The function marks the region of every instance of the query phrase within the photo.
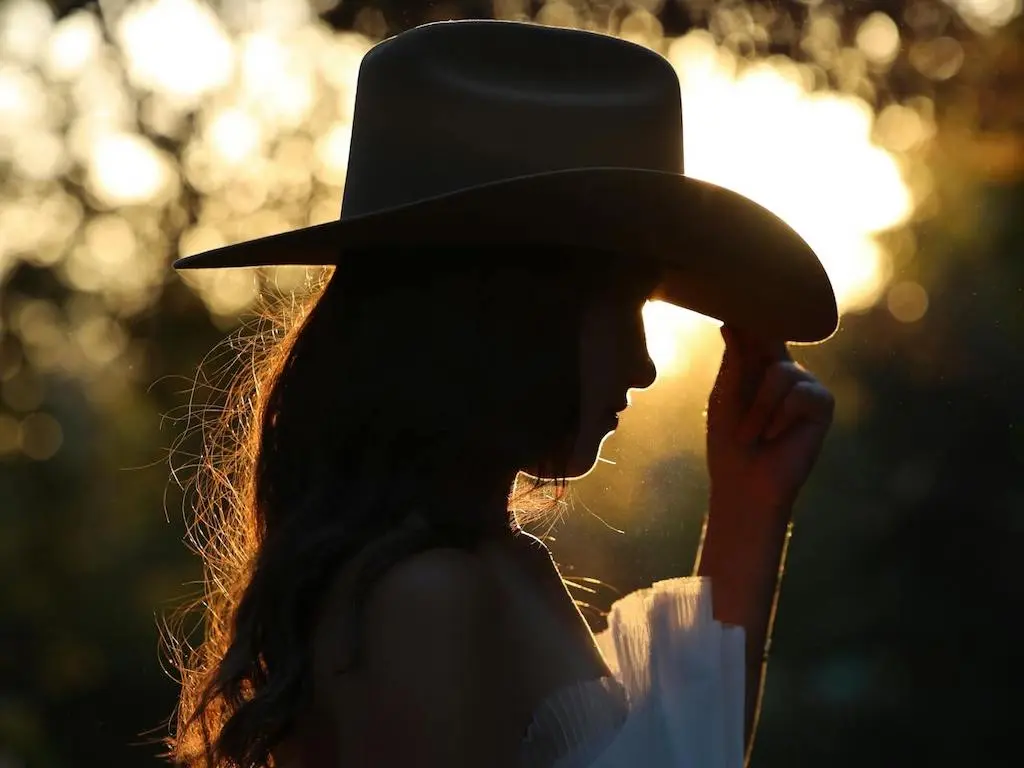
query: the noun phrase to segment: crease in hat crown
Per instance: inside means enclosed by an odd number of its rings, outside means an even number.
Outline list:
[[[666,59],[641,45],[598,33],[509,21],[451,21],[426,24],[385,40],[366,53],[359,68],[347,178],[341,208],[343,219],[407,205],[471,187],[537,174],[592,168],[633,168],[676,174],[683,173],[681,102],[678,77]]]

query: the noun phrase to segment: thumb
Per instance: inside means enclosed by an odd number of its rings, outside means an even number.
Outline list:
[[[738,401],[748,405],[756,393],[764,369],[782,355],[788,355],[783,344],[780,351],[770,344],[728,325],[724,325],[720,329],[725,345],[719,376],[716,384],[720,386],[724,394],[736,397]]]
[[[739,421],[740,412],[736,405],[745,399],[742,391],[743,379],[743,356],[738,339],[732,329],[723,325],[720,330],[725,344],[719,369],[711,392],[708,413],[709,423],[714,422],[728,429]]]
[[[735,332],[724,324],[720,329],[721,334],[725,344],[719,369],[715,382],[714,389],[721,395],[735,395],[739,388],[743,365],[743,354],[740,348],[740,342]]]
[[[738,418],[749,409],[760,387],[766,369],[775,362],[792,359],[785,342],[763,339],[753,334],[723,324],[721,332],[725,345],[722,361],[713,391],[713,397],[730,405],[729,411],[735,410]]]

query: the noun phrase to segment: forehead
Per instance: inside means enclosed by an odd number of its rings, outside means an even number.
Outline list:
[[[535,245],[492,244],[483,246],[423,247],[393,251],[382,249],[348,261],[342,268],[347,274],[344,281],[352,287],[369,286],[424,290],[444,284],[448,278],[458,284],[466,280],[502,284],[521,295],[531,287],[543,292],[553,289],[559,294],[600,295],[606,300],[642,301],[653,293],[662,280],[662,270],[656,263],[625,253],[557,244],[539,243]]]
[[[600,292],[628,300],[640,301],[650,297],[662,280],[662,270],[655,262],[629,258],[625,256],[613,256],[595,277],[595,286]]]

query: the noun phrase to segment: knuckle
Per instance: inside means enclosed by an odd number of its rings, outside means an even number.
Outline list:
[[[834,411],[835,399],[831,391],[816,380],[805,380],[795,384],[791,393],[791,398],[802,407],[815,412],[830,414]]]
[[[769,374],[779,377],[787,377],[800,370],[795,362],[791,360],[780,360],[773,363],[769,366]]]
[[[787,387],[796,380],[796,376],[798,372],[793,363],[788,361],[781,361],[772,364],[766,371],[764,378],[766,389],[777,390],[783,387]]]

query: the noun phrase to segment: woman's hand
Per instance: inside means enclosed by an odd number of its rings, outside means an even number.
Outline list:
[[[717,620],[746,628],[746,679],[745,745],[749,762],[760,702],[764,655],[771,629],[772,608],[793,503],[816,461],[833,417],[834,403],[830,391],[791,359],[785,344],[765,342],[723,326],[726,349],[708,405],[707,457],[711,489],[709,512],[697,564],[697,574],[711,578],[714,588],[714,612]]]
[[[720,370],[710,397],[708,409],[707,456],[713,509],[717,498],[746,509],[752,514],[788,514],[817,459],[833,418],[834,402],[832,395],[815,377],[792,360],[785,344],[765,342],[724,325],[722,333],[726,346]]]

